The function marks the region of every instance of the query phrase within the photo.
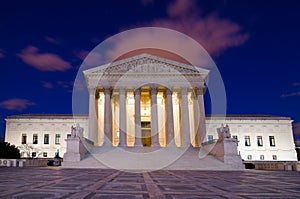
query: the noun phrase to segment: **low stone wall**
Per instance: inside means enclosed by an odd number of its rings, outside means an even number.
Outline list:
[[[273,170],[290,171],[300,171],[300,162],[288,162],[276,161],[272,162],[262,161],[252,162],[248,161],[244,163],[250,163],[254,165],[256,170]]]
[[[48,158],[41,158],[39,159],[36,158],[32,159],[25,159],[25,161],[24,166],[29,167],[46,167],[48,162],[48,160],[51,160]],[[53,159],[54,158],[50,159],[53,160]]]
[[[24,160],[20,159],[0,159],[0,166],[5,167],[23,167],[24,164]]]

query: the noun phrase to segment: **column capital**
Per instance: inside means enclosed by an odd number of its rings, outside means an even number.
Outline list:
[[[172,89],[167,88],[165,92],[167,96],[168,95],[172,95],[173,91]]]
[[[150,90],[151,95],[157,95],[158,89],[156,86],[152,86],[151,85]]]
[[[111,87],[104,87],[104,93],[105,95],[109,94],[110,95],[112,90]]]
[[[141,93],[141,89],[140,88],[136,88],[134,91],[134,95],[137,96],[135,95],[140,95]]]
[[[181,95],[187,95],[189,90],[189,88],[187,87],[182,87],[181,89],[181,93],[180,91]]]
[[[196,87],[194,88],[195,94],[196,96],[201,95],[205,94],[204,93],[204,89],[202,88]]]
[[[96,88],[94,87],[88,87],[88,91],[90,95],[95,95],[96,91]]]

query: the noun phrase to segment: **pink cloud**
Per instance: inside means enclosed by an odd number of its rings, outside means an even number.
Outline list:
[[[4,54],[4,50],[2,49],[0,49],[0,59],[5,57]]]
[[[92,52],[85,50],[81,50],[77,52],[75,52],[76,55],[79,59],[84,61],[83,63],[89,66],[95,66],[103,64],[103,56],[99,53],[92,51]]]
[[[30,106],[36,105],[35,104],[35,103],[30,101],[26,99],[14,98],[15,99],[11,99],[4,101],[0,102],[0,107],[8,110],[13,110],[22,111],[26,109]]]
[[[44,88],[51,89],[53,88],[53,84],[50,82],[41,82],[44,84],[42,85]]]
[[[56,45],[60,43],[59,41],[54,38],[49,36],[45,36],[44,39],[50,43],[55,44]]]
[[[281,98],[291,97],[300,96],[300,92],[290,92],[292,93],[283,94],[279,97],[283,97]]]
[[[155,1],[153,0],[141,0],[141,3],[146,6],[147,5],[151,4]]]
[[[16,55],[21,58],[23,62],[34,67],[39,70],[44,71],[65,71],[71,68],[71,67],[70,63],[65,61],[57,55],[56,54],[48,53],[40,53],[38,48],[37,48],[33,46],[29,46],[27,47],[21,51],[22,52]]]
[[[217,14],[213,13],[206,16],[200,16],[200,9],[194,0],[190,1],[182,0],[176,0],[168,6],[167,11],[169,18],[165,19],[159,19],[151,22],[150,25],[152,26],[163,27],[173,29],[188,35],[200,43],[210,54],[214,56],[218,55],[228,48],[241,45],[250,38],[248,33],[244,33],[241,26],[235,23],[228,19],[223,19],[219,18]]]

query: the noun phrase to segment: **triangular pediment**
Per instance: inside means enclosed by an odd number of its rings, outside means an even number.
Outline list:
[[[117,61],[86,70],[84,72],[85,75],[106,75],[123,74],[128,72],[133,73],[139,74],[140,73],[144,74],[148,73],[153,74],[159,73],[160,74],[171,74],[176,73],[185,74],[204,75],[204,76],[208,75],[209,71],[205,69],[186,64],[156,56],[148,54],[142,54],[135,56]]]

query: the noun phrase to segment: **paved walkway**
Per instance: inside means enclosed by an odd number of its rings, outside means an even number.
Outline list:
[[[33,199],[42,198],[102,198],[118,198],[122,199],[131,198],[143,199],[150,198],[166,199],[177,198],[211,198],[215,199],[222,198],[300,198],[300,172],[266,171],[249,170],[243,171],[157,171],[149,173],[129,173],[112,170],[88,169],[64,169],[59,167],[37,168],[12,168],[0,167],[0,198],[29,198]]]

